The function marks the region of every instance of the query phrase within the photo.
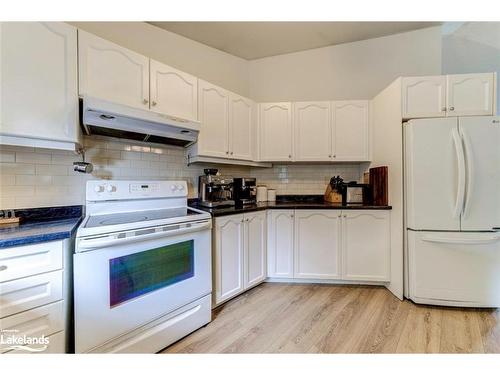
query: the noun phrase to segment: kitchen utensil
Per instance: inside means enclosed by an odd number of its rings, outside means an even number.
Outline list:
[[[257,191],[256,198],[257,202],[265,202],[267,199],[267,191],[268,191],[266,186],[257,186]]]

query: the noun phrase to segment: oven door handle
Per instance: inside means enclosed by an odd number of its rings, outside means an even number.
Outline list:
[[[131,231],[115,233],[111,235],[103,237],[86,239],[80,239],[78,243],[78,248],[79,252],[83,252],[100,248],[108,247],[132,243],[134,242],[145,241],[162,237],[171,237],[176,235],[200,231],[211,228],[211,220],[197,222],[176,224],[169,225],[146,229],[139,229]],[[123,233],[127,233],[124,237],[120,237]],[[149,232],[146,234],[142,233]]]

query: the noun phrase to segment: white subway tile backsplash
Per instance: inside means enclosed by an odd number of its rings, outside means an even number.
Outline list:
[[[35,166],[34,164],[12,163],[0,163],[0,175],[31,175],[35,174]]]
[[[11,151],[0,151],[0,162],[9,162],[14,163],[15,161],[15,153]]]
[[[346,180],[360,180],[362,169],[359,164],[319,165],[310,164],[304,165],[276,165],[271,168],[252,168],[240,166],[203,164],[188,166],[184,149],[179,147],[158,145],[153,146],[142,143],[103,137],[83,137],[86,160],[94,164],[94,170],[90,176],[73,171],[72,162],[82,160],[82,156],[66,151],[7,146],[0,146],[0,172],[2,176],[0,183],[0,209],[39,207],[79,204],[85,204],[85,186],[88,179],[181,179],[187,181],[190,197],[195,197],[197,193],[198,176],[203,174],[203,169],[209,167],[219,168],[222,174],[234,177],[257,177],[257,183],[276,189],[278,194],[323,194],[331,176],[340,175]]]
[[[37,165],[36,168],[36,174],[39,175],[68,175],[68,167],[64,165]]]
[[[52,159],[52,155],[49,153],[50,154],[45,153],[25,152],[16,152],[16,157],[15,159],[16,163],[26,163],[45,164],[50,163]]]

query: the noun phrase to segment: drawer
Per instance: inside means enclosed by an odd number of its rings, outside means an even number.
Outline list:
[[[4,317],[60,300],[62,299],[63,276],[63,270],[52,272],[11,281],[0,283],[0,319]]]
[[[0,250],[0,282],[3,282],[24,277],[52,271],[62,269],[63,263],[63,248],[62,241],[53,241],[34,245],[20,246]]]
[[[48,336],[49,342],[46,349],[42,351],[31,352],[27,352],[26,350],[17,349],[8,351],[3,354],[61,354],[66,353],[66,335],[65,331],[62,331]]]
[[[63,349],[59,352],[64,352],[65,342],[65,337],[64,332],[59,332],[64,329],[64,308],[63,301],[58,302],[47,305],[5,318],[0,319],[0,330],[4,330],[4,342],[5,340],[5,331],[14,331],[11,333],[17,336],[39,337],[43,335],[49,338],[48,348],[43,352],[54,352],[49,350]],[[14,350],[10,351],[9,347],[5,344],[0,345],[0,352],[8,352],[29,353],[25,350]],[[61,335],[54,337],[57,332],[63,333]],[[39,347],[39,344],[34,344],[33,347]]]

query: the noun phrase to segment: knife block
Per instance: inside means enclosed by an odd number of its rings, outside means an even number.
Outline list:
[[[335,203],[342,203],[342,194],[335,190],[328,184],[326,191],[324,195],[324,199],[326,202]]]

